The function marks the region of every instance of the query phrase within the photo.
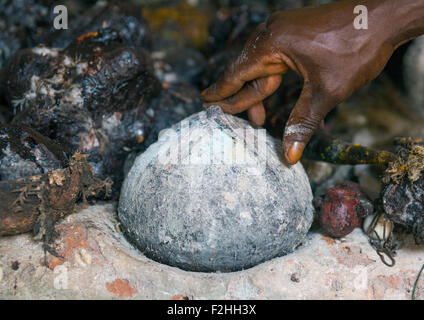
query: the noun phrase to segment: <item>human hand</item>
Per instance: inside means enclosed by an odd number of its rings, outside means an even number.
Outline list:
[[[254,126],[262,126],[266,120],[263,100],[272,94],[279,86],[282,80],[282,75],[292,68],[304,78],[303,90],[286,124],[283,140],[283,153],[287,164],[294,164],[299,161],[306,145],[329,111],[352,94],[357,89],[376,77],[383,69],[396,47],[391,40],[391,32],[385,23],[379,23],[379,19],[385,19],[384,0],[370,1],[369,10],[370,27],[367,31],[354,29],[354,7],[362,2],[348,0],[316,7],[310,7],[289,11],[278,11],[271,15],[265,23],[261,24],[247,42],[244,48],[234,62],[228,66],[217,82],[205,90],[202,94],[207,106],[217,104],[227,113],[235,114],[247,110],[249,119]]]

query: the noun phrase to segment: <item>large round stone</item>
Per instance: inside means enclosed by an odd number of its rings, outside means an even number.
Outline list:
[[[130,241],[151,258],[160,262],[187,270],[198,271],[235,271],[251,267],[270,259],[290,253],[304,240],[313,220],[312,194],[307,176],[301,164],[290,167],[284,166],[281,156],[281,145],[262,129],[254,129],[244,120],[223,113],[219,107],[212,107],[184,120],[161,134],[158,141],[137,158],[123,185],[119,205],[119,216],[123,229]]]

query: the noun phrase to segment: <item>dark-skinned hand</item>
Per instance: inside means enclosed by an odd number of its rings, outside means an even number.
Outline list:
[[[396,48],[400,45],[423,33],[424,1],[400,0],[374,0],[354,1],[350,0],[314,7],[310,7],[289,11],[278,11],[272,14],[265,23],[261,24],[247,42],[235,61],[229,65],[218,81],[202,93],[206,106],[219,104],[226,113],[235,114],[247,110],[249,119],[254,126],[264,125],[265,115],[263,100],[272,94],[280,85],[283,76],[290,68],[301,75],[304,79],[303,90],[286,124],[283,140],[283,153],[287,164],[295,164],[301,158],[304,148],[327,114],[338,104],[347,98],[356,90],[380,74]],[[368,6],[369,29],[357,30],[354,26],[354,7],[359,4]],[[398,23],[396,27],[394,20]]]

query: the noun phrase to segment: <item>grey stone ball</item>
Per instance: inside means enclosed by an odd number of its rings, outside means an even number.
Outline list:
[[[293,252],[303,241],[311,225],[313,218],[312,194],[307,175],[300,163],[290,167],[285,166],[282,160],[281,145],[262,129],[254,129],[245,120],[223,113],[219,107],[214,106],[205,111],[195,114],[161,133],[159,140],[137,158],[123,184],[119,202],[118,215],[124,232],[130,241],[153,260],[186,270],[206,272],[220,271],[225,272],[246,269],[271,259]]]

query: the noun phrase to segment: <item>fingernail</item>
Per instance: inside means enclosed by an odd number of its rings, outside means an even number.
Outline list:
[[[298,141],[294,141],[288,148],[286,152],[286,159],[289,164],[293,165],[297,163],[300,159],[303,153],[303,151],[305,147],[305,143],[303,142]]]

